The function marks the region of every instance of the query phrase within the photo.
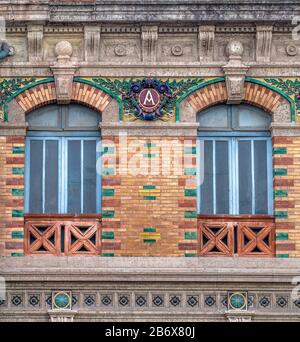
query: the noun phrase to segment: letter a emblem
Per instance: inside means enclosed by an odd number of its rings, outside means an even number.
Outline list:
[[[152,94],[150,90],[148,90],[145,97],[143,104],[145,106],[154,106],[155,104],[155,102],[153,98]]]

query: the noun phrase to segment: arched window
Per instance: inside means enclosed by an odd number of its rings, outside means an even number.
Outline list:
[[[26,118],[28,129],[26,140],[25,194],[25,210],[29,213],[73,213],[100,213],[100,172],[96,172],[100,153],[100,133],[98,127],[100,119],[100,114],[89,108],[75,104],[70,105],[50,105],[36,110],[28,114]]]
[[[198,213],[203,214],[224,214],[239,215],[248,214],[252,215],[261,214],[272,214],[273,210],[272,196],[272,147],[269,129],[271,122],[271,115],[257,108],[247,105],[218,105],[199,113],[197,119],[200,124],[198,135],[198,151],[202,151],[203,155],[199,155],[198,180]]]

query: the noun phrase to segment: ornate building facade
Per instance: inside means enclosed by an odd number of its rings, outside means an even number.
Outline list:
[[[251,5],[249,1],[181,0],[150,1],[128,0],[37,1],[21,0],[13,2],[3,0],[1,4],[0,81],[0,273],[3,292],[0,299],[0,320],[50,321],[153,321],[157,320],[190,321],[296,321],[300,319],[300,297],[297,286],[300,279],[300,31],[298,25],[300,6],[297,0],[265,0]]]

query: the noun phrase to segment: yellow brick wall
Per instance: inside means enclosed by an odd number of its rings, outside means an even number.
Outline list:
[[[275,137],[273,140],[273,152],[274,174],[274,198],[276,222],[276,254],[280,257],[300,257],[300,137]]]
[[[121,151],[118,137],[110,137],[103,140],[104,148],[110,153],[104,154],[103,163],[103,171],[111,174],[103,176],[103,195],[102,199],[103,221],[103,232],[114,233],[114,239],[110,238],[102,241],[102,250],[104,255],[113,254],[117,256],[182,256],[186,254],[197,254],[196,185],[196,168],[195,139],[173,137],[163,138],[131,137],[127,139],[127,144],[122,143]],[[134,169],[135,160],[134,156],[141,159],[141,163],[137,163],[137,170],[143,170],[143,175],[130,174]],[[171,147],[170,163],[166,163],[166,155]],[[127,153],[128,161],[124,163],[120,159]],[[115,159],[118,165],[112,165]]]
[[[24,187],[24,138],[20,136],[10,136],[6,137],[0,137],[0,191],[1,195],[0,202],[0,255],[5,256],[15,256],[22,255],[23,251],[23,221],[24,199],[23,195]]]

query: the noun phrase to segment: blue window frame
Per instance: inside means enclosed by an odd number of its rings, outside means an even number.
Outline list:
[[[25,183],[25,211],[32,213],[100,213],[101,203],[101,165],[100,158],[101,144],[97,124],[92,128],[91,123],[95,120],[91,115],[96,112],[89,110],[89,128],[95,131],[76,131],[76,115],[79,119],[78,128],[83,118],[78,114],[82,106],[71,106],[50,106],[48,113],[53,117],[47,118],[47,107],[43,108],[44,114],[39,117],[35,111],[29,114],[28,121],[30,125],[26,140]],[[69,125],[66,121],[67,117],[73,118]],[[53,113],[58,113],[54,121]],[[46,131],[44,125],[46,121],[48,126]],[[56,126],[51,128],[51,123]],[[58,122],[62,123],[57,127]],[[84,115],[85,109],[81,114]],[[73,129],[68,128],[72,125]]]
[[[199,214],[225,214],[238,215],[273,214],[272,164],[272,146],[270,134],[267,130],[270,124],[270,115],[258,109],[243,105],[239,106],[219,105],[199,114],[198,120],[200,124],[198,139],[198,210]],[[244,127],[236,123],[243,122]],[[254,116],[250,115],[254,110]]]

